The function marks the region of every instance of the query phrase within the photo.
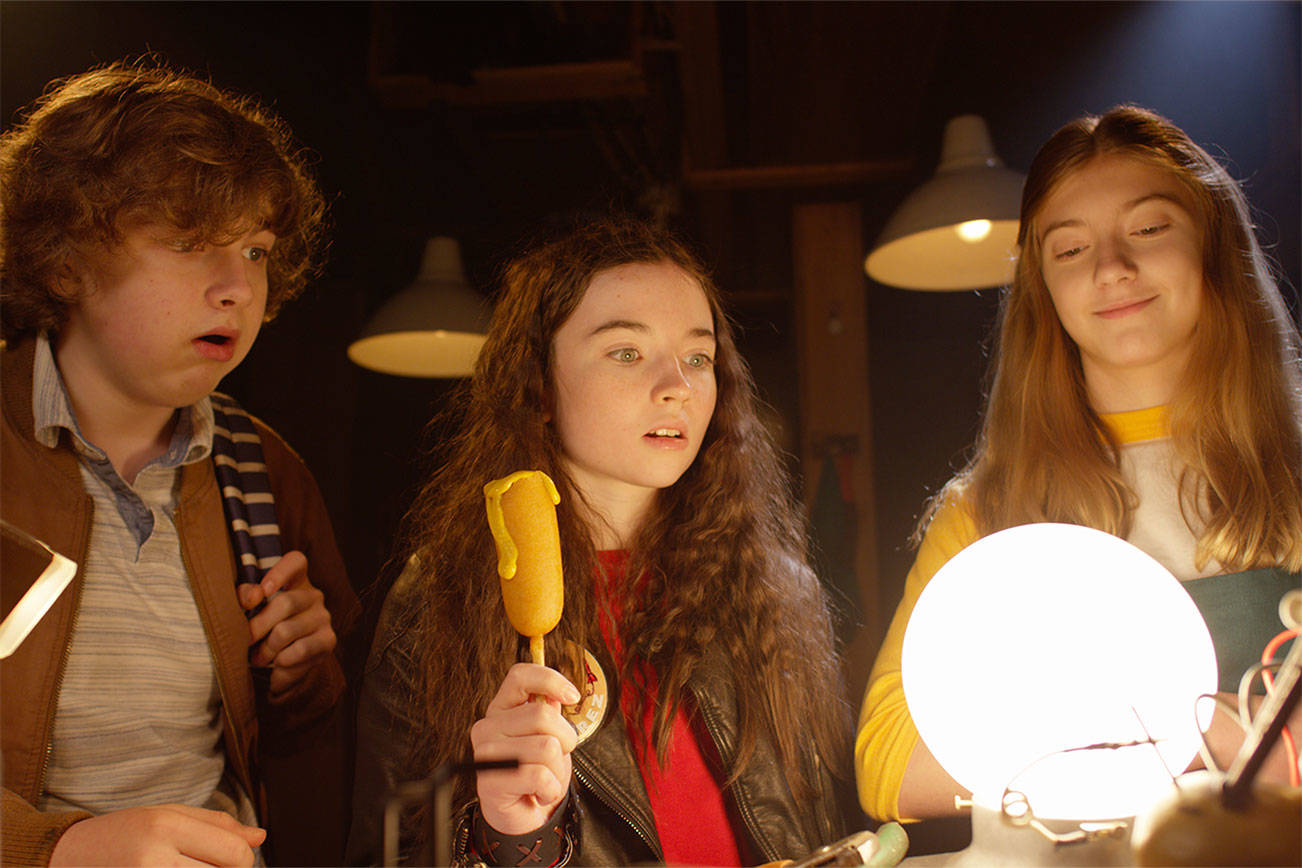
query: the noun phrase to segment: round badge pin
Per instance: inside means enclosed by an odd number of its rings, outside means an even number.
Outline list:
[[[575,728],[578,735],[578,744],[585,742],[601,725],[607,712],[609,701],[607,680],[600,665],[592,653],[585,648],[583,652],[583,671],[582,684],[578,685],[583,698],[577,704],[563,707],[562,714]]]

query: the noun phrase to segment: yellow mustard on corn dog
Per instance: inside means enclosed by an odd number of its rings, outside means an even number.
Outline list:
[[[508,618],[517,632],[529,638],[532,662],[543,665],[543,637],[558,624],[563,609],[563,578],[559,536],[555,508],[560,499],[553,481],[542,471],[519,471],[507,477],[489,482],[484,487],[489,526],[496,544],[503,599]]]

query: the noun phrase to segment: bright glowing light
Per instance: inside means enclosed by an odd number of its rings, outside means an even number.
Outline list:
[[[955,229],[960,238],[969,243],[977,243],[989,236],[992,228],[992,221],[984,219],[977,219],[964,222],[957,225]]]
[[[1191,598],[1164,567],[1136,547],[1101,531],[1071,525],[1044,523],[1013,528],[985,537],[960,552],[938,571],[918,599],[903,639],[902,676],[908,707],[920,735],[940,763],[985,806],[997,810],[1005,786],[1024,792],[1036,816],[1084,820],[1128,817],[1142,812],[1172,786],[1167,767],[1179,774],[1196,754],[1199,738],[1194,711],[1197,695],[1217,690],[1217,669],[1210,635]],[[1092,744],[1143,741],[1147,730],[1159,744],[1061,753]]]

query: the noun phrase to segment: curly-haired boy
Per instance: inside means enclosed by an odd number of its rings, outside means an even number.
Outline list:
[[[14,655],[0,664],[0,726],[3,730],[3,863],[8,864],[153,864],[187,857],[216,864],[251,864],[261,858],[267,817],[261,759],[310,738],[310,728],[324,725],[345,686],[335,647],[357,611],[319,490],[302,461],[275,433],[212,390],[246,356],[262,324],[303,287],[320,251],[324,203],[285,127],[257,104],[152,61],[111,64],[54,83],[19,124],[0,139],[0,313],[4,335],[0,515],[79,564],[74,581]],[[6,601],[20,596],[34,577],[5,563],[0,578]]]

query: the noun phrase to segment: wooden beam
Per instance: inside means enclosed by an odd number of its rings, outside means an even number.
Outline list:
[[[676,3],[671,7],[676,40],[681,47],[679,58],[683,107],[683,158],[686,165],[710,169],[727,165],[727,149],[724,100],[716,4],[712,2]]]
[[[628,59],[520,67],[482,68],[472,71],[473,85],[464,85],[436,82],[424,75],[377,74],[372,76],[372,87],[387,105],[406,108],[421,108],[437,102],[468,107],[642,98],[648,93],[642,70]]]
[[[681,175],[685,178],[691,166],[706,169],[722,168],[728,164],[727,129],[717,7],[713,0],[671,4],[674,37],[681,49],[678,54],[682,111]],[[696,217],[699,239],[714,256],[712,267],[730,262],[735,241],[731,197],[722,191],[700,190],[693,198],[692,209]]]
[[[882,633],[878,611],[878,582],[868,341],[867,286],[862,264],[864,253],[861,207],[858,202],[796,204],[792,217],[794,281],[801,416],[801,445],[805,501],[811,508],[828,453],[841,454],[843,466],[848,464],[855,534],[853,571],[857,582],[863,623],[846,650],[847,678],[856,702]]]
[[[858,161],[805,165],[786,165],[701,169],[685,167],[684,184],[689,190],[739,190],[829,186],[861,184],[907,177],[912,173],[914,162],[911,158],[889,160]]]

